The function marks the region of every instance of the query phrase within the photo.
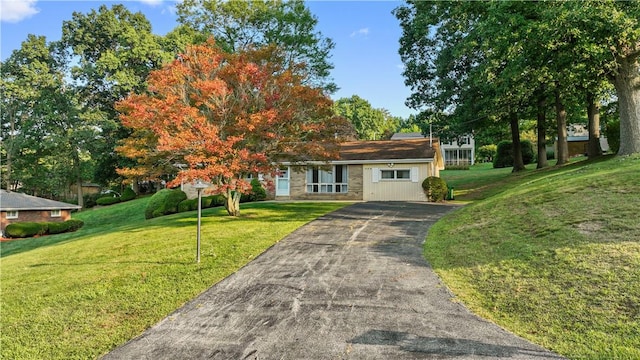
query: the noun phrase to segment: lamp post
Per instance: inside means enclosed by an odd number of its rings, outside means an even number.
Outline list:
[[[202,210],[201,201],[201,196],[202,190],[209,187],[200,180],[199,179],[193,187],[197,190],[198,198],[197,223],[197,241],[196,260],[198,264],[200,261],[200,253],[201,233],[201,208]]]

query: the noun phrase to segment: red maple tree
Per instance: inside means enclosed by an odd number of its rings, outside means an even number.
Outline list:
[[[172,62],[148,75],[148,93],[130,95],[115,106],[121,114],[122,123],[133,130],[133,135],[117,149],[125,156],[138,160],[140,167],[149,169],[160,158],[179,159],[188,166],[168,186],[199,180],[212,183],[215,192],[226,197],[225,207],[231,216],[239,215],[239,196],[250,191],[249,175],[262,174],[274,175],[278,169],[278,161],[328,160],[337,157],[339,137],[334,136],[345,128],[345,120],[334,116],[331,107],[332,101],[319,89],[305,85],[304,66],[297,64],[287,64],[280,51],[274,46],[231,54],[223,52],[212,39],[204,44],[191,46]],[[139,174],[140,169],[120,169],[121,174]]]

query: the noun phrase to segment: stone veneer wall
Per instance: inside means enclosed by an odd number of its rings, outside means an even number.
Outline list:
[[[278,197],[275,199],[308,200],[363,200],[363,165],[348,165],[348,193],[306,193],[306,166],[297,167],[297,169],[291,168],[290,181],[290,197]]]

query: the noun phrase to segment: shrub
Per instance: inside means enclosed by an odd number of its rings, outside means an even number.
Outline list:
[[[5,236],[12,238],[23,238],[51,234],[57,234],[75,231],[82,227],[85,223],[81,220],[75,219],[70,219],[64,222],[22,222],[10,224],[5,228]]]
[[[96,201],[97,205],[104,206],[110,205],[121,202],[121,198],[119,197],[107,196],[109,197],[102,197],[97,199]]]
[[[618,120],[612,121],[606,124],[605,129],[605,134],[609,147],[609,152],[616,154],[618,153],[620,145],[620,123],[619,118]]]
[[[181,201],[178,205],[178,212],[183,212],[197,210],[197,203],[198,199],[196,198],[194,199],[188,199]]]
[[[89,194],[83,195],[83,205],[85,209],[91,208],[97,205],[97,199],[102,196],[101,194],[97,193],[93,194]]]
[[[251,191],[250,197],[251,201],[263,201],[266,199],[267,195],[266,191],[262,185],[262,184],[257,178],[253,178],[251,181],[252,193]]]
[[[23,238],[46,234],[48,231],[48,223],[23,222],[9,224],[5,229],[5,236],[12,238]]]
[[[512,166],[513,162],[512,145],[510,141],[500,141],[497,145],[496,155],[493,160],[493,168],[502,168]]]
[[[69,231],[70,227],[70,224],[66,222],[52,222],[48,223],[48,233],[51,234],[56,234],[63,233]]]
[[[497,146],[496,156],[494,157],[493,164],[493,168],[501,168],[513,166],[513,149],[511,141],[501,141]],[[521,143],[521,148],[524,165],[535,162],[536,153],[534,151],[533,144],[527,140],[523,140]]]
[[[127,187],[123,192],[120,198],[120,201],[125,202],[125,201],[129,201],[135,199],[137,195],[133,189],[129,187]]]
[[[162,189],[156,193],[151,197],[145,210],[145,218],[149,219],[178,212],[178,204],[187,198],[186,193],[177,189]]]
[[[439,202],[445,200],[448,190],[447,184],[444,179],[437,177],[432,176],[426,178],[422,183],[422,187],[428,200],[434,202]]]
[[[523,160],[524,165],[529,164],[536,162],[537,153],[538,152],[534,151],[534,147],[531,141],[527,140],[522,140],[521,143],[521,148]]]
[[[552,150],[547,150],[546,154],[547,158],[547,160],[550,160],[555,159],[555,152]]]
[[[493,161],[497,151],[497,145],[493,144],[488,145],[480,146],[476,154],[477,159],[482,162],[489,162]]]
[[[224,197],[221,195],[212,195],[210,196],[205,196],[201,198],[202,204],[202,209],[220,206],[224,205]],[[191,211],[197,210],[198,200],[197,198],[193,199],[188,199],[181,201],[178,205],[178,212],[182,212]]]
[[[71,232],[75,231],[83,227],[84,223],[82,220],[76,219],[70,219],[64,222],[67,224],[68,224],[68,231]]]

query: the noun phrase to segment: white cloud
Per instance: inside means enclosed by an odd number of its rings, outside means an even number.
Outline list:
[[[163,0],[137,0],[145,4],[152,6],[156,6],[162,4]]]
[[[38,13],[40,11],[35,7],[37,0],[0,0],[0,21],[4,22],[17,23]]]
[[[369,33],[369,29],[367,28],[362,28],[358,30],[351,33],[351,35],[350,35],[352,38],[358,36],[362,36],[366,37]]]

